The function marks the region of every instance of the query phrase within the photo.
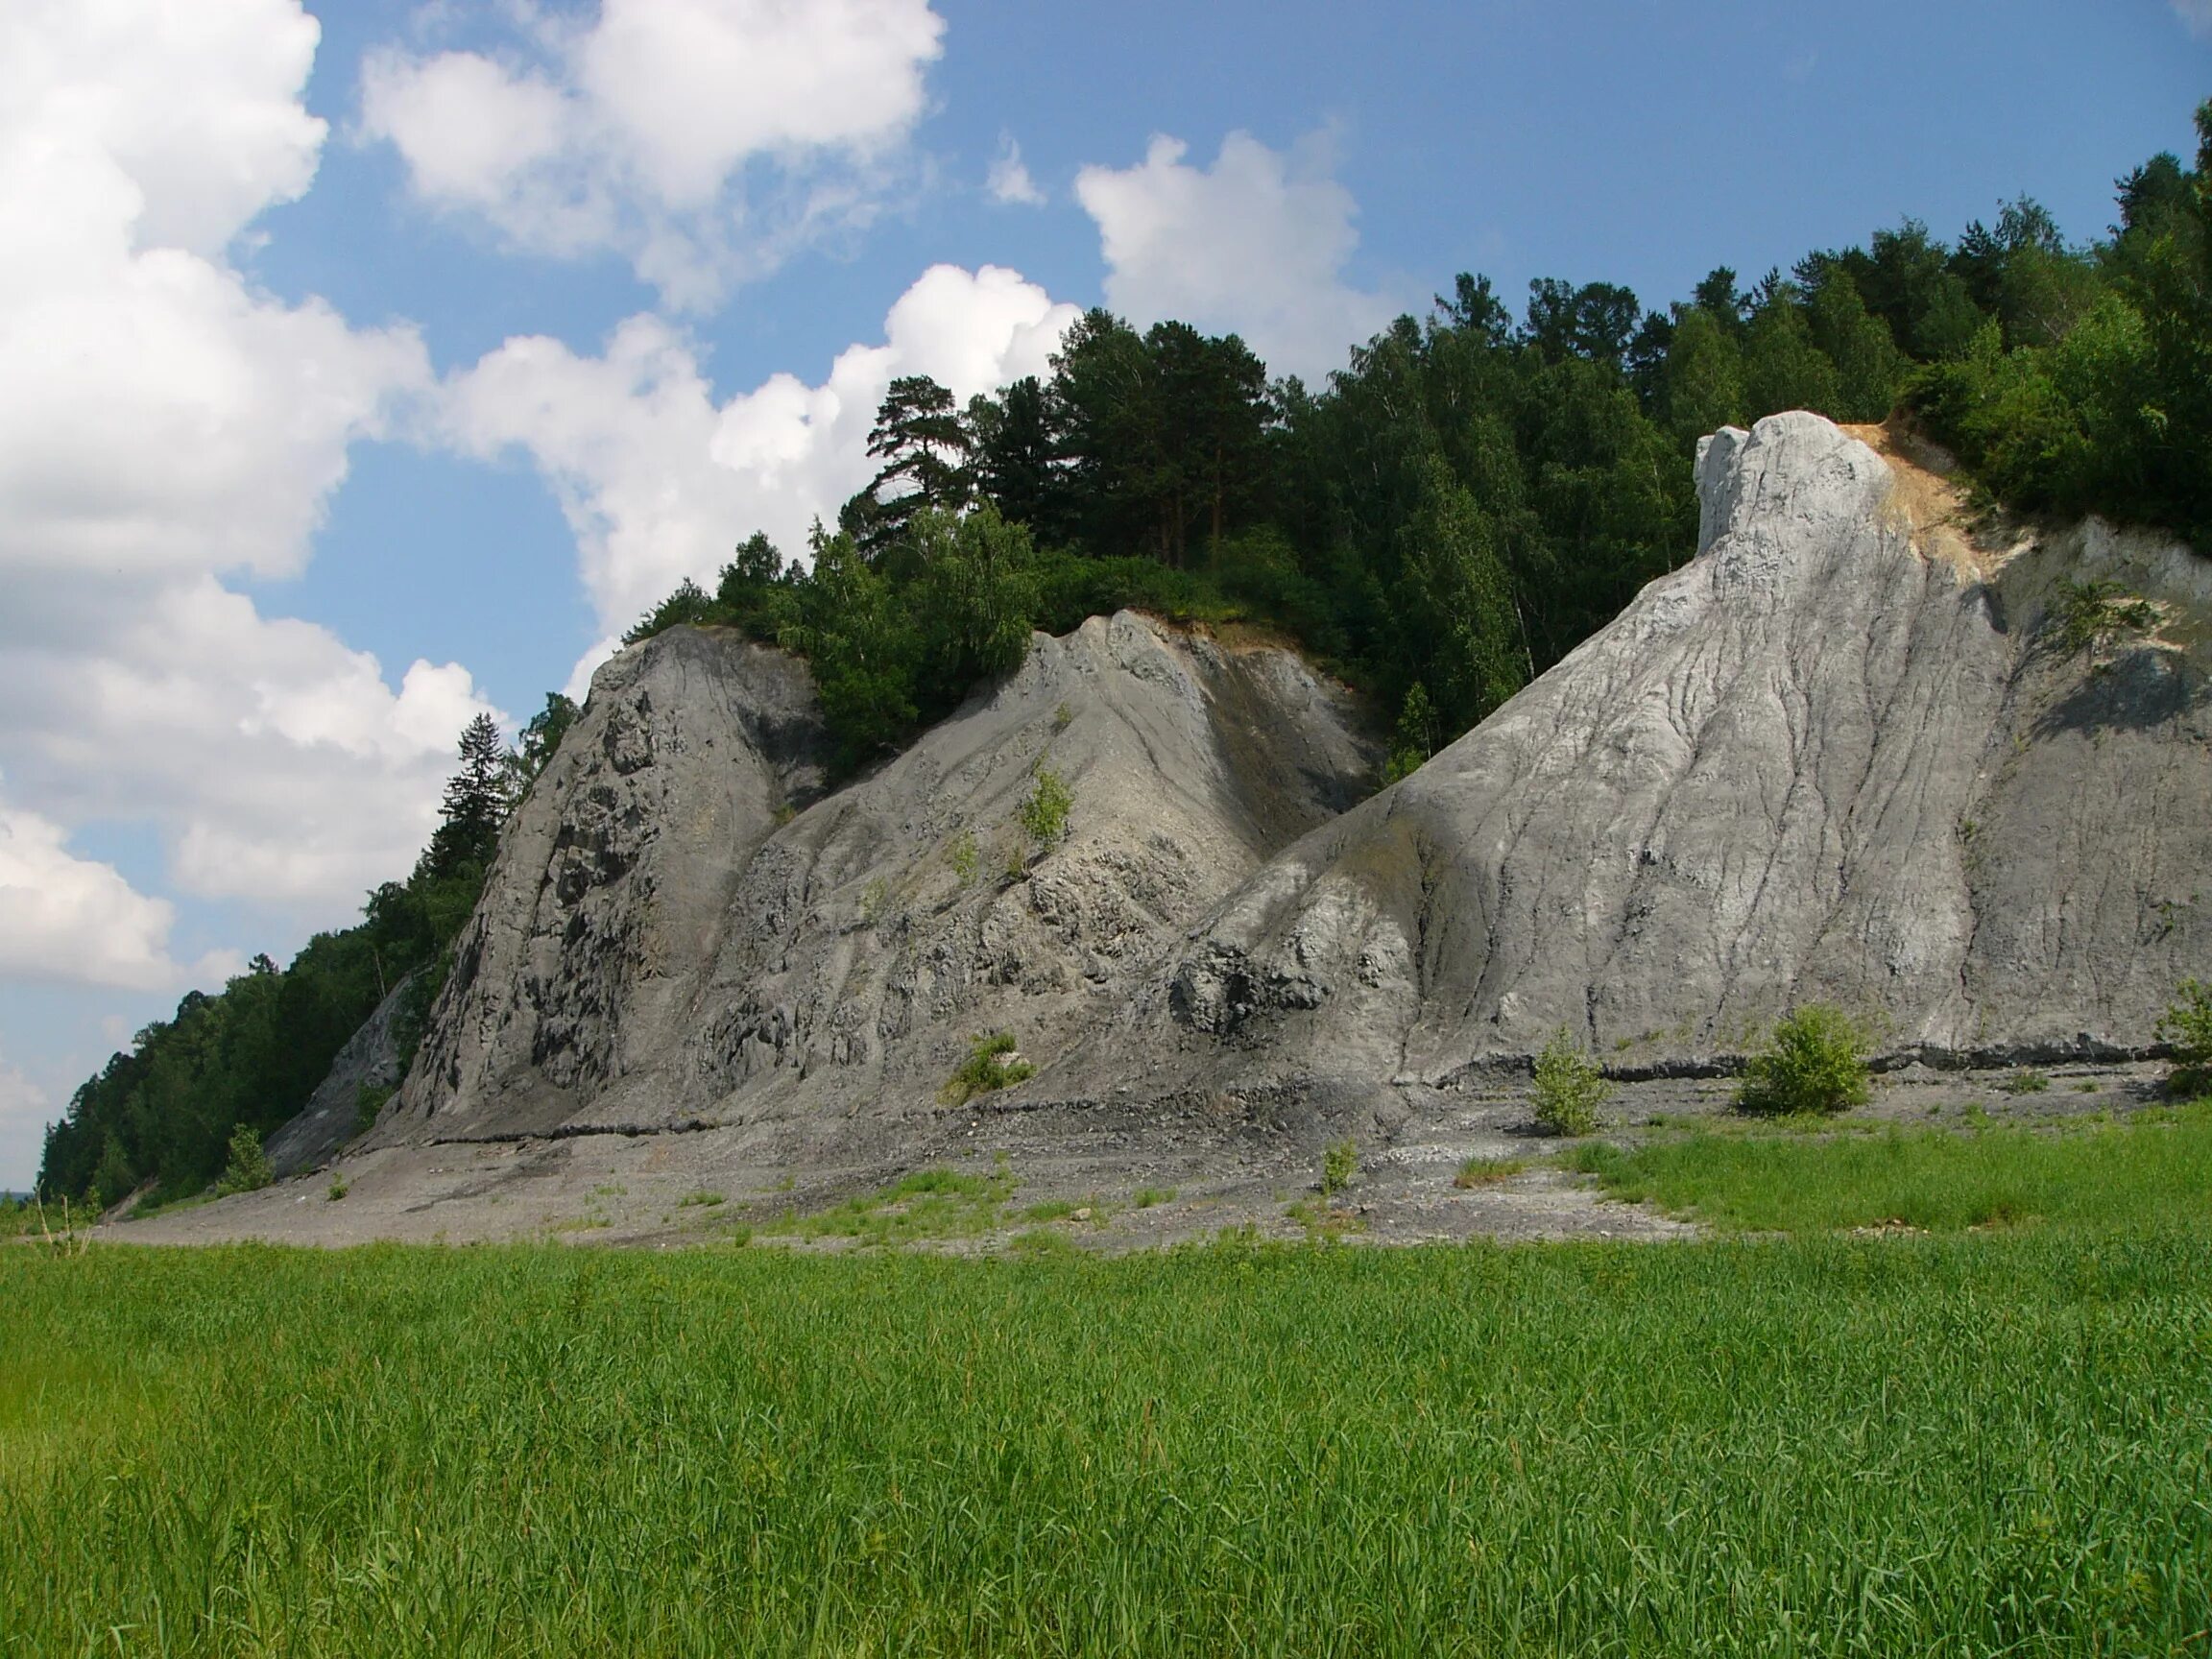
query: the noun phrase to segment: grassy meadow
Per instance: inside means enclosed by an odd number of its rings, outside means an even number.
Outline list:
[[[569,1248],[0,1252],[0,1652],[257,1654],[2207,1654],[2212,1642],[2212,1229],[2122,1196],[1989,1232],[1877,1238],[1821,1230],[1690,1243],[1403,1250],[1221,1244],[1111,1261],[1060,1253],[963,1261],[887,1250],[822,1259],[758,1245],[652,1255]],[[2165,1183],[2176,1157],[2118,1158],[2096,1132],[2041,1138],[2106,1184]],[[1754,1153],[1895,1157],[1880,1138],[1769,1135],[1731,1142]],[[1667,1167],[1624,1174],[1687,1202]],[[2188,1116],[2111,1137],[2193,1135]],[[1733,1178],[1743,1192],[1783,1179],[1764,1166]]]

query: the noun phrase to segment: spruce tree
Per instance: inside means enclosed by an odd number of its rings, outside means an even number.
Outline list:
[[[488,714],[479,714],[465,728],[458,743],[459,768],[447,781],[441,809],[441,822],[423,856],[422,866],[431,878],[445,878],[470,867],[480,871],[489,866],[496,851],[498,833],[509,805],[509,757],[495,725]]]

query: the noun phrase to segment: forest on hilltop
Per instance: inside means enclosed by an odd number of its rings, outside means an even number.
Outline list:
[[[2118,180],[2118,221],[2102,239],[2070,244],[2042,206],[2024,197],[1947,244],[1911,219],[1858,247],[1816,252],[1750,284],[1718,268],[1685,301],[1648,311],[1626,287],[1536,280],[1518,321],[1486,279],[1463,275],[1427,318],[1401,317],[1318,389],[1274,379],[1241,341],[1166,321],[1142,331],[1094,309],[1065,338],[1051,371],[967,403],[922,376],[893,382],[870,440],[881,469],[796,564],[757,533],[741,544],[711,592],[688,581],[629,633],[632,642],[678,623],[726,624],[806,656],[847,766],[870,763],[1022,659],[1033,627],[1062,633],[1091,614],[1131,605],[1183,620],[1252,622],[1286,633],[1396,715],[1391,773],[1409,771],[1553,663],[1694,548],[1696,510],[1689,455],[1704,433],[1791,407],[1862,422],[1900,414],[1957,453],[1983,493],[2015,510],[2151,524],[2212,548],[2212,102],[2198,110],[2195,168],[2163,154]],[[79,1089],[46,1141],[38,1190],[109,1204],[149,1181],[158,1201],[188,1195],[221,1177],[234,1129],[269,1132],[300,1110],[343,1043],[394,986],[406,983],[416,1031],[480,890],[503,818],[576,711],[554,695],[511,754],[486,720],[466,733],[439,831],[408,880],[376,888],[357,926],[315,936],[284,971],[264,956],[215,997],[194,992]]]

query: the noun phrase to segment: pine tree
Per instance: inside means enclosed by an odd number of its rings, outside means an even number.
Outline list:
[[[441,823],[423,855],[422,866],[431,878],[444,878],[472,867],[480,871],[489,867],[496,852],[498,832],[510,804],[510,761],[496,726],[488,714],[479,714],[465,728],[458,744],[460,768],[447,781],[441,809]]]

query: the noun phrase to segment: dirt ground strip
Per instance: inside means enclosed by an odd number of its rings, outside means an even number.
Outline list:
[[[1687,1237],[1696,1229],[1647,1208],[1610,1201],[1556,1162],[1568,1143],[1540,1134],[1531,1119],[1526,1082],[1508,1079],[1455,1091],[1396,1089],[1357,1140],[1358,1171],[1325,1202],[1317,1188],[1330,1126],[1274,1117],[1149,1108],[996,1111],[988,1097],[923,1125],[885,1126],[880,1158],[860,1153],[832,1164],[771,1149],[756,1127],[652,1135],[587,1134],[565,1138],[377,1149],[255,1192],[104,1223],[98,1236],[122,1242],[189,1243],[249,1238],[333,1247],[380,1240],[464,1242],[535,1239],[649,1248],[756,1246],[831,1251],[857,1247],[852,1236],[808,1234],[794,1222],[882,1190],[910,1170],[941,1167],[999,1178],[1011,1188],[1003,1203],[903,1246],[982,1254],[1048,1236],[1103,1254],[1148,1249],[1248,1228],[1263,1238],[1297,1239],[1322,1234],[1366,1243]],[[1849,1120],[1938,1126],[1988,1120],[2033,1124],[2137,1109],[2157,1100],[2162,1066],[2051,1066],[2043,1091],[2015,1093],[2019,1071],[1938,1071],[1916,1066],[1878,1077],[1873,1100]],[[1730,1116],[1731,1081],[1715,1078],[1622,1083],[1609,1101],[1601,1136],[1623,1145]],[[1470,1160],[1487,1161],[1486,1180],[1462,1188],[1455,1180]]]

